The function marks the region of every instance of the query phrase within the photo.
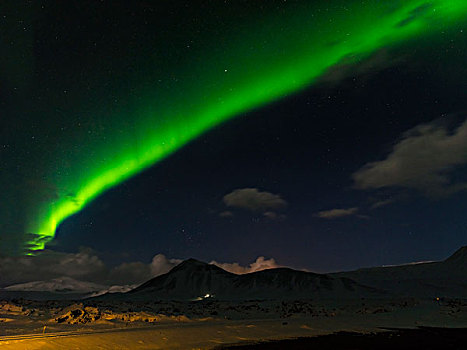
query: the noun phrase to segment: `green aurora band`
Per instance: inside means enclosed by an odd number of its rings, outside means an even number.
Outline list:
[[[217,43],[215,37],[210,41],[215,50],[205,50],[188,65],[179,68],[182,73],[192,78],[169,92],[155,87],[141,99],[138,106],[122,113],[128,113],[131,127],[123,135],[120,128],[109,128],[92,140],[76,140],[80,145],[78,150],[66,144],[51,157],[67,159],[67,165],[57,170],[57,166],[51,166],[48,181],[58,189],[58,197],[43,201],[28,210],[25,229],[30,233],[24,244],[24,254],[31,254],[42,249],[54,238],[57,228],[65,219],[78,212],[103,192],[151,166],[208,130],[229,119],[310,86],[334,66],[341,64],[354,64],[363,60],[379,49],[395,46],[409,40],[436,35],[467,18],[467,1],[463,0],[371,0],[362,5],[362,1],[341,1],[346,5],[332,7],[332,11],[315,11],[310,4],[273,16],[249,24],[248,37],[231,29],[232,41]]]

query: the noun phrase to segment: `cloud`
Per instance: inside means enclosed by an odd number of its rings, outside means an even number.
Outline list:
[[[153,257],[150,267],[151,275],[154,277],[168,272],[174,267],[182,262],[184,260],[178,259],[170,259],[166,258],[166,256],[162,254],[158,254]]]
[[[334,209],[323,211],[321,211],[313,215],[316,217],[328,219],[340,218],[341,217],[349,216],[353,215],[357,213],[359,209],[356,207],[352,207],[354,208],[340,209]]]
[[[251,211],[260,211],[264,212],[274,210],[285,208],[287,206],[287,202],[279,195],[264,191],[263,193],[256,188],[244,188],[242,189],[237,189],[223,197],[223,201],[226,206],[245,209]]]
[[[242,266],[238,263],[220,263],[216,261],[212,261],[209,263],[219,267],[229,272],[237,274],[243,274],[270,269],[282,267],[276,263],[275,259],[271,258],[272,259],[266,259],[262,256],[260,256],[252,263],[247,266]]]
[[[370,220],[371,218],[370,216],[366,215],[358,214],[360,215],[356,215],[356,217],[364,220]]]
[[[264,217],[272,221],[280,221],[285,220],[286,216],[282,214],[278,214],[274,212],[270,211],[266,211],[268,212],[264,212],[263,215]]]
[[[115,284],[139,284],[145,282],[150,279],[168,272],[174,267],[184,260],[178,259],[170,259],[162,254],[157,254],[152,259],[151,263],[147,264],[140,262],[127,262],[113,268],[110,272],[108,282]]]
[[[0,258],[0,288],[12,291],[56,291],[95,292],[101,294],[109,292],[127,291],[152,278],[167,273],[184,260],[169,258],[162,254],[155,255],[150,263],[138,262],[125,262],[113,268],[109,268],[96,256],[92,250],[84,248],[77,253],[65,253],[48,250],[37,256],[16,257]],[[274,259],[266,259],[261,256],[247,266],[242,266],[237,263],[219,263],[214,261],[210,262],[232,273],[241,274],[280,267]]]
[[[346,80],[352,77],[359,77],[360,80],[364,80],[368,79],[375,74],[383,70],[396,65],[402,62],[403,58],[394,56],[386,49],[382,49],[377,51],[368,57],[358,57],[352,55],[344,58],[338,63],[329,68],[325,74],[320,77],[318,82],[325,86],[330,86],[332,87],[338,84],[342,84]]]
[[[467,183],[451,183],[451,174],[458,168],[467,164],[467,120],[451,133],[447,128],[436,123],[424,124],[418,126],[405,133],[399,142],[395,144],[391,153],[384,160],[368,163],[352,175],[355,184],[355,188],[364,190],[394,187],[414,189],[428,195],[447,195],[467,189]]]
[[[373,209],[379,208],[385,206],[386,206],[395,202],[395,199],[387,199],[385,200],[381,200],[376,202],[372,204],[370,208]]]
[[[142,262],[125,262],[118,266],[117,266],[110,270],[108,277],[105,279],[111,284],[136,284],[141,283],[148,280],[153,277],[151,273],[150,266]]]
[[[104,289],[109,289],[112,285],[116,290],[118,286],[138,285],[154,277],[166,273],[183,260],[177,259],[169,259],[161,254],[155,255],[150,263],[136,262],[125,262],[113,268],[107,267],[92,250],[83,247],[78,253],[65,253],[47,250],[36,256],[6,257],[0,259],[0,287],[11,286],[10,290],[16,290],[20,288],[32,290],[47,290],[56,285],[62,284],[67,288],[81,291],[89,287],[93,291]],[[91,286],[99,286],[91,288]]]
[[[89,249],[82,249],[77,253],[65,253],[46,250],[37,256],[4,257],[0,257],[0,286],[15,284],[40,280],[47,280],[64,276],[80,279],[91,280],[98,280],[107,270],[103,262]]]
[[[138,281],[140,283],[169,272],[173,268],[184,261],[180,259],[168,258],[162,254],[156,254],[153,258],[150,264],[145,264],[140,262],[124,263],[115,268],[111,272],[113,275],[113,281],[123,283],[125,280],[127,284],[135,283],[131,281]],[[210,263],[222,268],[230,272],[238,274],[243,274],[268,269],[280,267],[273,258],[269,259],[265,259],[262,255],[252,263],[247,266],[242,266],[238,263],[219,263],[213,260]]]
[[[397,27],[403,27],[408,25],[421,17],[425,16],[433,8],[433,4],[431,3],[424,3],[410,12],[407,18],[404,19],[397,24]]]

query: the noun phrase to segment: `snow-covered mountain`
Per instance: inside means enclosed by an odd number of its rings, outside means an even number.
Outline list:
[[[11,285],[3,289],[9,291],[26,291],[43,292],[66,293],[86,293],[95,292],[108,289],[108,286],[106,286],[90,282],[85,282],[76,280],[70,277],[66,277],[57,278],[45,281],[35,281],[26,283]]]
[[[100,290],[91,294],[89,297],[94,297],[106,294],[119,293],[125,293],[137,287],[137,285],[115,285],[108,287],[105,289]]]
[[[0,290],[0,297],[9,299],[19,297],[37,299],[80,299],[86,297],[92,297],[105,294],[120,293],[125,293],[136,287],[138,285],[115,285],[111,286],[76,280],[72,278],[64,276],[64,277],[57,278],[45,281],[36,281],[25,283],[11,285]]]
[[[443,261],[382,267],[366,268],[360,269],[353,271],[330,274],[334,277],[344,277],[352,279],[362,284],[385,290],[401,295],[424,297],[467,297],[467,245],[456,251],[453,255]]]
[[[380,295],[379,291],[359,284],[347,278],[336,278],[325,275],[293,270],[285,268],[272,269],[241,275],[230,273],[216,266],[195,260],[190,259],[181,263],[166,274],[154,278],[127,293],[118,295],[118,298],[129,300],[179,300],[200,299],[213,297],[227,300],[254,299],[285,299],[308,298],[353,298],[363,296]],[[111,298],[117,298],[114,294]]]

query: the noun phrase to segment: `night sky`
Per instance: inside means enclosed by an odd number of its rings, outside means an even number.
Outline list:
[[[321,272],[445,258],[467,241],[467,5],[464,0],[438,1],[293,1],[32,1],[14,0],[0,3],[0,259],[39,259],[43,256],[84,256],[107,267],[148,264],[156,254],[179,259],[194,257],[205,261],[236,262],[245,267],[261,255],[281,265]]]

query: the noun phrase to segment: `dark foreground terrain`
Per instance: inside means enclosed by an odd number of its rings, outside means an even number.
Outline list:
[[[427,350],[435,349],[438,350],[462,350],[467,348],[467,328],[420,328],[418,329],[393,329],[385,332],[366,334],[344,332],[340,332],[328,335],[313,337],[307,337],[287,340],[273,341],[251,344],[240,344],[216,347],[217,350],[261,350],[266,349],[270,350],[281,349],[299,350],[303,349],[336,350],[344,349],[361,350],[371,349],[386,350],[414,349]]]

